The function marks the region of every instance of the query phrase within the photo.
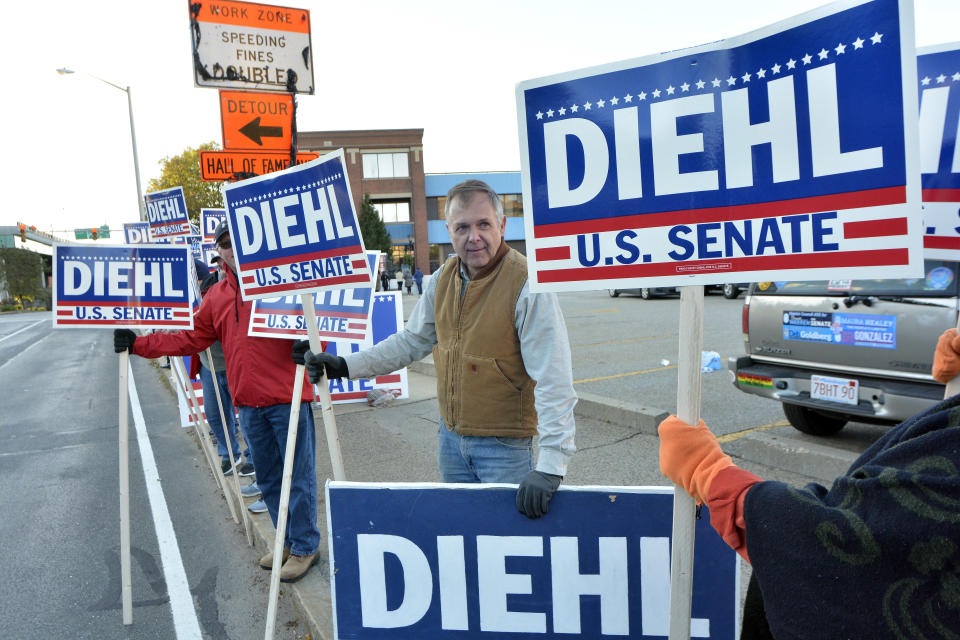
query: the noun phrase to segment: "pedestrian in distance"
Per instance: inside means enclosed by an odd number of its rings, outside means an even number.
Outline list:
[[[419,267],[418,267],[413,274],[413,278],[415,283],[418,290],[418,296],[423,294],[422,282],[423,284],[423,274]]]
[[[386,292],[389,288],[389,278],[387,273],[385,270],[380,272],[380,276],[381,290]]]
[[[412,293],[413,278],[411,272],[407,268],[403,273],[404,285],[408,294]]]
[[[396,272],[397,288],[398,291],[402,291],[403,283],[403,270],[399,266]]]
[[[284,455],[296,372],[289,341],[247,336],[253,302],[241,300],[228,224],[223,220],[215,231],[215,240],[224,265],[224,278],[208,290],[195,316],[193,330],[137,337],[132,331],[121,329],[115,330],[114,347],[118,353],[126,349],[139,356],[186,355],[202,351],[218,340],[223,344],[229,386],[250,446],[260,491],[275,527],[279,511]],[[303,386],[289,500],[289,508],[280,575],[281,581],[292,582],[301,578],[316,561],[321,535],[317,527],[317,494],[314,431],[311,406],[312,392],[310,385]],[[260,567],[273,569],[273,552],[260,558]]]
[[[447,194],[445,220],[456,253],[430,276],[404,330],[369,349],[343,357],[307,351],[304,358],[312,382],[319,380],[325,368],[328,378],[369,378],[397,370],[432,353],[436,364],[440,422],[438,432],[438,467],[445,482],[500,482],[520,484],[516,497],[517,509],[532,519],[544,515],[575,451],[574,394],[570,351],[565,323],[555,294],[531,294],[527,280],[526,258],[504,242],[505,218],[499,197],[485,182],[470,180],[454,186]],[[538,435],[539,455],[534,467],[532,436]]]
[[[672,415],[660,424],[660,468],[665,475],[710,509],[710,522],[727,544],[753,565],[744,608],[741,639],[782,638],[820,640],[826,638],[954,638],[960,628],[960,395],[954,395],[891,429],[865,451],[829,489],[813,483],[802,489],[763,479],[734,465],[702,420],[695,428]],[[960,339],[953,328],[942,334],[934,356],[933,377],[944,384],[960,373]]]

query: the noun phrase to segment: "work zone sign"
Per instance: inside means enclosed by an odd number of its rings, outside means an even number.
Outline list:
[[[293,99],[292,94],[279,94],[235,91],[220,91],[220,102],[223,148],[228,151],[241,150],[268,150],[289,151],[292,143]]]
[[[903,0],[836,3],[746,35],[694,48],[523,82],[517,88],[525,220],[531,288],[536,291],[713,284],[738,280],[799,280],[844,277],[890,278],[922,275],[916,69],[911,1]]]
[[[309,11],[305,10],[230,0],[189,3],[195,84],[199,87],[228,88],[281,92],[314,93],[312,54]]]

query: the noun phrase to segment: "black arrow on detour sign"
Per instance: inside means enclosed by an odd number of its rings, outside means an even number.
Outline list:
[[[260,126],[260,118],[259,116],[248,123],[238,130],[258,145],[262,146],[261,138],[268,137],[276,137],[278,138],[283,136],[283,128],[280,126]]]

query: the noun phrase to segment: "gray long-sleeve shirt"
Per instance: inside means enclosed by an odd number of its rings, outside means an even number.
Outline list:
[[[562,476],[566,474],[567,464],[576,450],[574,442],[575,430],[574,410],[577,400],[573,387],[571,355],[565,324],[556,294],[531,294],[526,282],[520,292],[515,311],[515,326],[520,342],[521,355],[528,374],[536,383],[534,396],[538,419],[538,439],[539,455],[536,467],[538,471]],[[351,378],[368,378],[398,370],[428,355],[437,343],[434,309],[436,283],[443,265],[425,281],[423,294],[412,311],[404,330],[369,349],[344,356]],[[469,278],[461,266],[463,282],[462,296]]]

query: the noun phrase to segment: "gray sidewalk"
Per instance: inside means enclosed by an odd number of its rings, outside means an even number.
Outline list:
[[[334,406],[347,480],[375,482],[419,482],[440,481],[435,461],[437,420],[435,380],[431,357],[409,367],[410,397],[375,409],[363,403]],[[581,393],[576,411],[578,452],[564,481],[568,485],[639,486],[668,484],[659,472],[656,427],[668,413],[652,407]],[[814,480],[826,483],[845,471],[857,454],[789,437],[790,427],[748,434],[723,446],[739,465],[766,478],[801,484]],[[281,597],[291,598],[302,612],[312,639],[333,639],[324,482],[333,476],[322,423],[317,419],[317,473],[319,488],[319,525],[323,536],[318,564],[299,582],[281,586]],[[252,516],[257,548],[250,561],[272,549],[274,531],[267,513]]]

